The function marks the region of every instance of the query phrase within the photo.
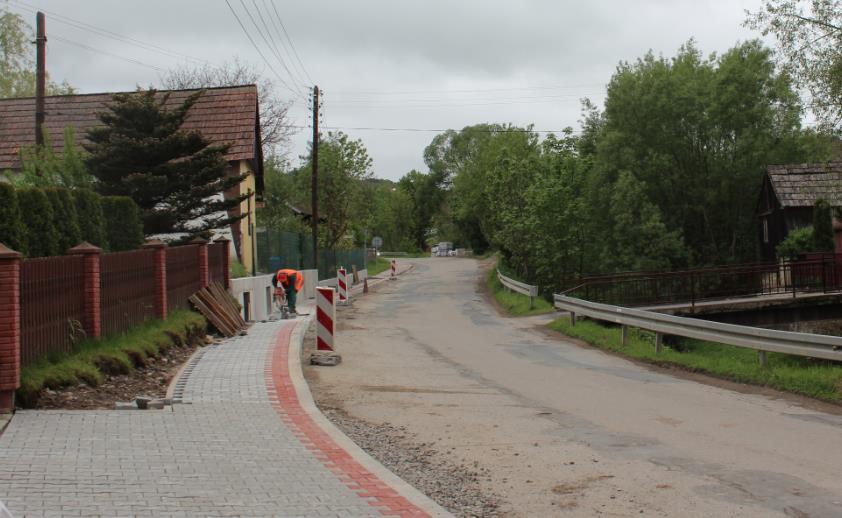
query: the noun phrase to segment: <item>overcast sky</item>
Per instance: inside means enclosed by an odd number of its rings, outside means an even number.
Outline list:
[[[290,112],[293,125],[307,126],[306,88],[311,78],[324,92],[324,127],[355,128],[456,129],[476,123],[495,122],[533,125],[540,130],[578,129],[580,98],[587,97],[602,105],[606,85],[620,60],[635,60],[651,48],[656,54],[674,55],[679,46],[693,36],[704,53],[725,51],[737,42],[759,36],[741,26],[745,9],[757,10],[761,0],[715,0],[555,1],[549,0],[285,1],[257,0],[228,0],[267,60],[262,59],[223,0],[114,1],[96,0],[8,0],[4,6],[24,16],[34,26],[34,7],[46,11],[48,41],[47,66],[53,80],[67,80],[82,93],[127,90],[158,83],[161,71],[189,63],[219,64],[236,57],[259,66],[271,79],[288,83],[290,90],[280,86],[278,93],[293,102]],[[395,180],[413,168],[425,171],[421,153],[435,132],[342,129],[353,137],[362,139],[374,161],[375,175]],[[306,149],[310,131],[301,128],[287,150],[294,163]],[[291,39],[306,72],[302,72],[294,55],[281,45],[283,31],[275,16],[275,9]],[[273,40],[286,69],[269,49]],[[271,44],[265,44],[251,17]],[[107,37],[110,30],[122,38]]]

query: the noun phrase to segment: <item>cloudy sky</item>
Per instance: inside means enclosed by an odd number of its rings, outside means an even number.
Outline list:
[[[761,0],[576,0],[442,0],[318,1],[228,0],[254,41],[252,45],[225,0],[145,0],[141,2],[93,0],[0,0],[0,5],[20,14],[34,25],[35,8],[47,13],[48,69],[54,80],[66,80],[82,92],[130,90],[137,85],[157,85],[163,71],[188,64],[220,64],[238,57],[257,66],[278,84],[278,94],[292,101],[290,112],[293,125],[307,127],[307,89],[314,81],[324,92],[324,125],[362,139],[374,161],[375,175],[395,180],[411,169],[425,170],[421,154],[436,132],[420,131],[462,127],[481,122],[509,122],[520,125],[534,124],[538,130],[559,130],[567,126],[578,128],[580,98],[588,97],[601,105],[606,84],[619,61],[636,59],[649,50],[672,57],[679,46],[693,36],[704,53],[724,51],[739,41],[759,36],[741,26],[745,9],[757,10]],[[306,149],[309,130],[301,128],[290,143],[288,153],[294,164]],[[285,27],[304,69],[282,35]]]

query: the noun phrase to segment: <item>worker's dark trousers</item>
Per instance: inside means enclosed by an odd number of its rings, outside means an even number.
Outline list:
[[[292,287],[285,289],[287,299],[288,303],[288,308],[290,312],[296,312],[296,302],[297,294],[296,290]]]

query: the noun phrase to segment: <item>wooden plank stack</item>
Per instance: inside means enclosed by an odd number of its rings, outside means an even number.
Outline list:
[[[237,335],[246,327],[246,323],[242,317],[237,302],[231,294],[227,292],[220,283],[213,283],[192,295],[189,300],[224,337],[231,337]]]

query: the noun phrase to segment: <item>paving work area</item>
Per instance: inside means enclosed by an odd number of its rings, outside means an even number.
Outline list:
[[[204,348],[177,394],[184,402],[159,411],[19,411],[0,438],[0,499],[15,516],[427,516],[425,512],[361,465],[303,410],[288,367],[288,344],[295,337],[293,321],[256,323],[247,335]]]
[[[404,440],[422,445],[444,459],[484,474],[479,480],[487,492],[501,496],[500,514],[515,516],[791,516],[834,517],[842,515],[842,485],[838,479],[842,462],[842,419],[838,409],[752,388],[698,382],[686,375],[642,366],[548,333],[542,326],[551,316],[513,319],[500,316],[478,289],[478,262],[466,259],[437,258],[414,260],[415,268],[397,281],[378,287],[376,296],[360,299],[340,313],[339,345],[344,363],[330,370],[317,370],[311,380],[316,401],[378,428],[400,430]]]

